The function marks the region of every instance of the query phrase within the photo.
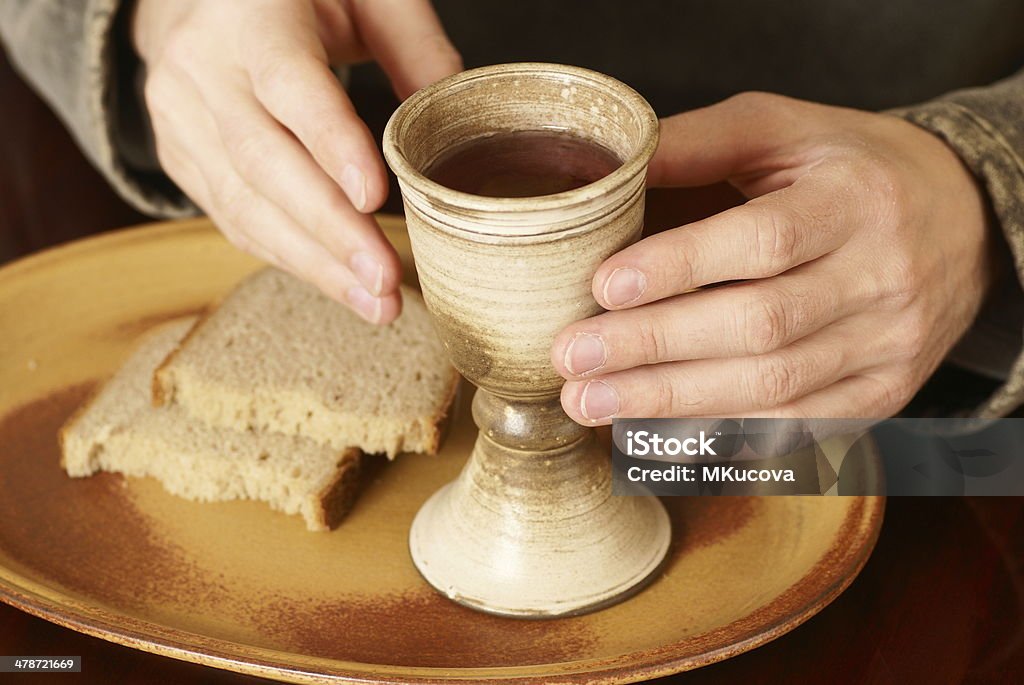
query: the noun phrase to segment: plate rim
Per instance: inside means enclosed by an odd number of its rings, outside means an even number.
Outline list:
[[[842,593],[859,574],[872,552],[880,533],[885,506],[884,496],[863,496],[849,509],[833,544],[799,580],[769,602],[740,619],[701,634],[650,649],[601,658],[517,666],[458,668],[399,666],[340,660],[280,651],[197,634],[137,618],[40,583],[0,563],[0,600],[25,612],[61,626],[120,645],[163,656],[249,675],[298,683],[352,682],[361,683],[417,682],[430,684],[457,681],[576,683],[607,683],[632,682],[663,676],[715,663],[770,642],[810,619]],[[215,226],[205,218],[143,224],[114,230],[48,248],[0,266],[0,282],[53,261],[108,246],[189,233],[216,233]],[[712,642],[722,633],[736,633],[735,638],[707,651],[700,651],[699,642]],[[377,215],[382,224],[391,229],[404,225],[402,218],[394,215]],[[814,599],[789,607],[786,598],[808,595]],[[833,573],[818,573],[826,563]]]
[[[643,652],[631,652],[608,658],[522,666],[463,668],[396,666],[314,657],[238,643],[172,628],[84,602],[0,565],[0,599],[18,609],[61,626],[117,644],[176,659],[250,675],[300,683],[351,682],[357,683],[408,682],[439,684],[463,679],[502,683],[544,682],[549,683],[608,683],[635,682],[705,666],[753,649],[786,634],[817,614],[851,584],[869,558],[880,531],[885,503],[883,496],[856,497],[860,502],[845,519],[843,525],[855,527],[848,538],[838,538],[825,554],[796,584],[747,616],[709,632]],[[753,624],[743,635],[710,651],[692,653],[693,639],[713,641],[717,634],[732,631],[737,622]],[[814,600],[788,612],[777,610],[787,596],[800,594],[817,586]],[[815,573],[835,552],[839,555],[837,567],[844,572],[833,575],[832,582],[820,582],[829,575]],[[551,667],[567,667],[552,675]],[[764,620],[764,615],[777,614],[774,620]],[[309,660],[304,668],[295,662]],[[330,673],[323,667],[331,663]]]

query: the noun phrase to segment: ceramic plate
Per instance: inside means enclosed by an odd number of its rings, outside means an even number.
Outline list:
[[[84,480],[67,479],[58,466],[57,429],[98,380],[112,371],[140,333],[159,321],[200,310],[259,264],[234,250],[203,220],[120,231],[47,251],[0,268],[0,594],[5,601],[56,623],[135,648],[226,669],[295,682],[435,682],[465,680],[569,682],[627,682],[698,667],[751,649],[788,631],[822,609],[850,583],[870,554],[882,520],[883,499],[838,497],[674,498],[667,500],[675,531],[670,559],[658,580],[628,602],[592,614],[557,620],[526,621],[481,614],[442,599],[415,573],[405,541],[413,515],[430,494],[456,475],[476,435],[464,393],[449,437],[439,457],[404,455],[391,464],[372,465],[361,496],[349,518],[332,534],[307,533],[300,518],[280,515],[253,501],[198,505],[169,495],[154,481],[103,474]],[[385,228],[411,273],[408,241],[399,219],[383,218]]]

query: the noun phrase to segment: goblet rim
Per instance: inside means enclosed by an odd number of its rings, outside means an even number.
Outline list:
[[[650,104],[634,89],[615,78],[593,70],[570,65],[542,62],[517,62],[485,66],[464,71],[442,79],[416,92],[399,106],[388,121],[383,136],[383,155],[402,184],[425,196],[462,210],[499,214],[534,213],[565,209],[605,197],[628,184],[640,174],[644,174],[658,144],[659,132],[658,118]],[[528,77],[547,76],[562,79],[566,77],[593,84],[611,91],[635,113],[640,124],[641,133],[634,152],[615,170],[598,180],[581,187],[553,194],[510,198],[484,196],[455,190],[432,180],[409,161],[401,148],[402,127],[423,109],[431,99],[451,89],[474,81],[503,76],[513,78],[517,76]]]

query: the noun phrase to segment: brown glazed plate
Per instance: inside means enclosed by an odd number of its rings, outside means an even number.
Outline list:
[[[58,465],[57,429],[97,382],[112,371],[140,333],[156,322],[203,309],[259,264],[230,247],[207,222],[199,220],[118,231],[44,252],[0,268],[0,598],[16,607],[72,629],[146,651],[244,673],[294,682],[628,682],[699,667],[752,649],[787,632],[820,611],[852,581],[870,554],[881,524],[884,499],[844,497],[670,498],[666,501],[674,526],[673,547],[662,575],[634,598],[600,612],[565,619],[526,621],[477,613],[440,597],[417,575],[406,548],[407,533],[415,512],[430,494],[457,474],[476,436],[464,392],[442,453],[435,457],[404,455],[391,464],[374,464],[351,516],[334,533],[307,533],[300,518],[280,515],[255,502],[196,504],[167,495],[155,481],[104,474],[81,480],[67,479]],[[381,218],[412,278],[409,244],[400,218]]]

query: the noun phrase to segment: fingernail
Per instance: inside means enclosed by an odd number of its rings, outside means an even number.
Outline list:
[[[605,344],[600,336],[592,333],[577,333],[571,340],[565,352],[564,363],[569,372],[575,375],[581,375],[595,371],[604,366],[607,361],[607,354]]]
[[[646,278],[643,273],[635,269],[627,267],[621,267],[614,270],[606,281],[603,292],[605,301],[611,306],[621,306],[637,300],[643,293],[646,288]]]
[[[357,252],[350,258],[349,265],[356,277],[371,295],[378,297],[382,294],[383,286],[384,270],[382,264],[365,252]]]
[[[370,292],[361,287],[353,287],[348,290],[347,295],[347,300],[353,309],[369,322],[378,324],[381,319],[382,309],[382,300],[370,294]]]
[[[355,208],[359,211],[365,211],[367,203],[367,181],[365,175],[354,165],[350,163],[345,166],[341,175],[341,184],[343,189]]]
[[[607,383],[599,380],[592,380],[587,383],[582,392],[580,402],[582,415],[588,420],[595,421],[612,417],[618,413],[620,406],[619,394]]]

